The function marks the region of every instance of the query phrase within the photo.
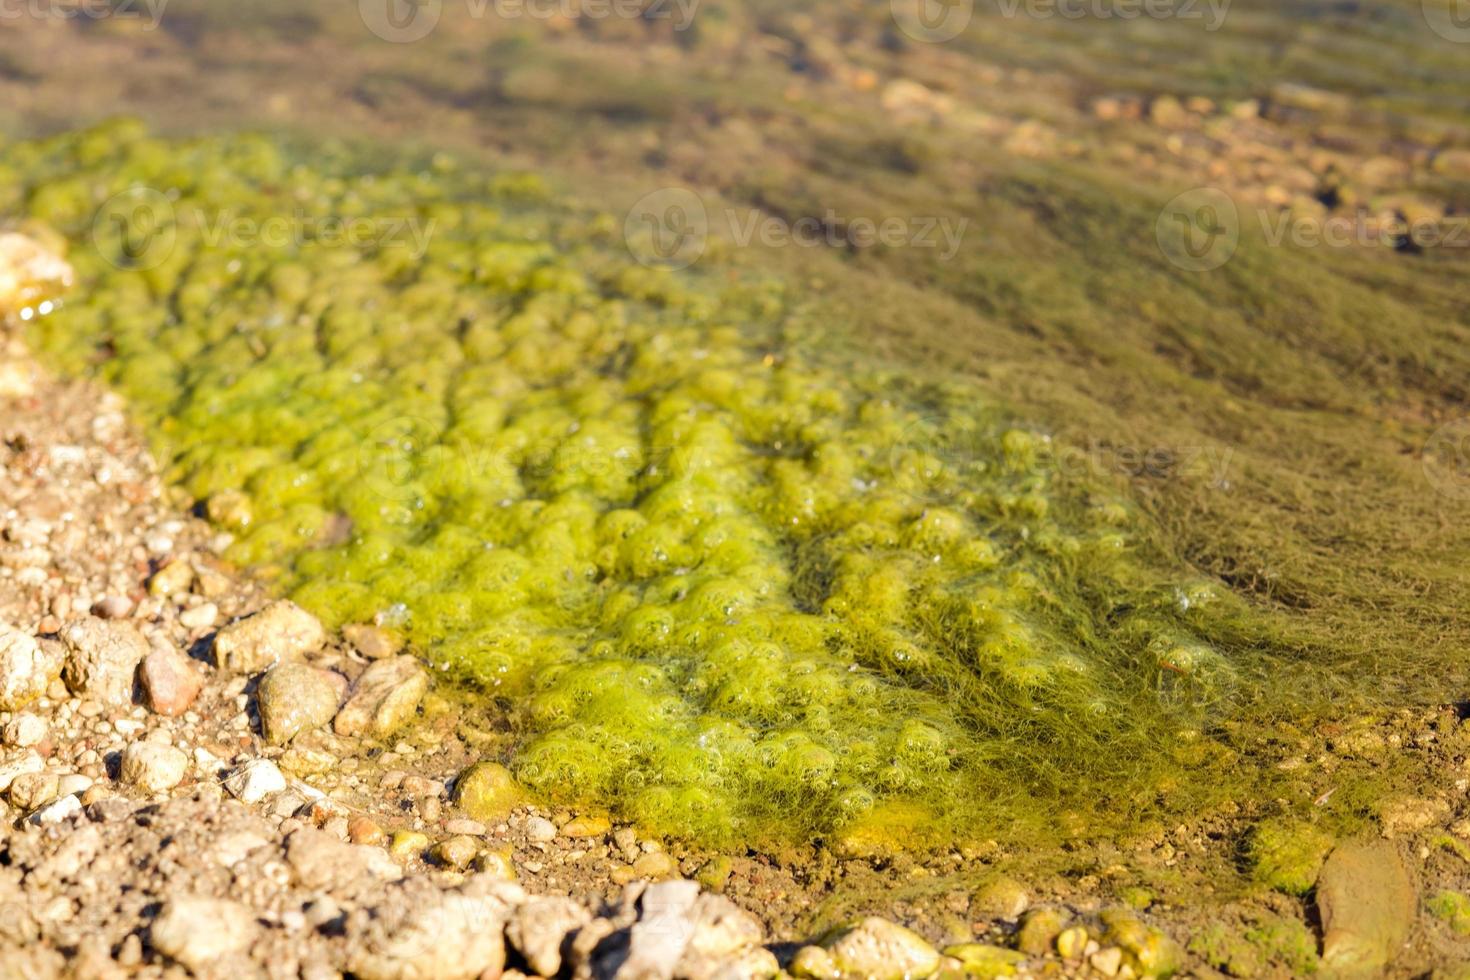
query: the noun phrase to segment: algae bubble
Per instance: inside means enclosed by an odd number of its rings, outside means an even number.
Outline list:
[[[443,159],[376,165],[341,147],[295,148],[252,134],[173,141],[123,122],[7,147],[0,154],[4,209],[67,234],[79,284],[59,310],[28,325],[36,345],[65,369],[96,374],[128,396],[173,480],[235,537],[227,555],[336,626],[371,620],[397,627],[424,658],[504,710],[514,737],[504,760],[525,788],[545,799],[603,808],[660,832],[707,842],[827,838],[880,846],[1003,834],[1074,806],[1120,821],[1177,794],[1181,772],[1228,766],[1230,752],[1210,734],[1260,666],[1233,598],[1159,561],[1128,504],[1057,475],[1051,441],[962,392],[820,352],[820,313],[780,280],[707,262],[682,274],[640,266],[619,249],[620,219],[560,199],[533,176],[486,173]]]

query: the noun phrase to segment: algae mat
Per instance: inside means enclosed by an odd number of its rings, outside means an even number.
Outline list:
[[[550,800],[607,809],[659,832],[707,844],[825,839],[859,850],[1038,832],[1076,818],[1095,832],[1270,783],[1239,765],[1230,725],[1280,711],[1287,672],[1272,618],[1164,556],[1156,530],[1116,488],[1063,465],[1065,449],[980,396],[838,356],[820,343],[823,313],[772,276],[732,267],[682,273],[634,260],[617,218],[561,200],[532,176],[466,171],[446,157],[375,169],[339,147],[291,148],[255,135],[171,142],[124,122],[4,148],[4,210],[67,236],[79,283],[68,297],[27,311],[35,343],[68,371],[97,373],[129,397],[173,480],[235,539],[227,554],[336,626],[369,620],[402,632],[423,657],[502,712],[510,730],[505,760],[528,790]]]

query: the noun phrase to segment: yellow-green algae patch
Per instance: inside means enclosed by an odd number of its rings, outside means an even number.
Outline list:
[[[153,434],[171,476],[237,537],[228,553],[335,626],[370,620],[400,628],[428,661],[458,676],[507,712],[516,741],[506,762],[522,786],[548,799],[597,805],[661,831],[706,841],[837,836],[858,849],[1002,834],[1081,810],[1099,828],[1224,792],[1232,758],[1211,727],[1263,691],[1267,659],[1252,619],[1229,594],[1159,562],[1127,505],[1061,470],[1052,443],[964,393],[810,354],[813,314],[780,285],[746,275],[682,276],[638,265],[622,249],[620,220],[554,201],[533,178],[461,172],[446,163],[368,170],[343,151],[292,152],[260,136],[165,141],[123,123],[5,148],[0,155],[0,205],[69,234],[79,285],[62,309],[33,323],[35,342],[66,368],[96,372],[126,394]]]

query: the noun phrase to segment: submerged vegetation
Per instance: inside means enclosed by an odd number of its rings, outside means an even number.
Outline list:
[[[513,734],[506,761],[523,785],[549,799],[604,806],[659,831],[701,840],[833,838],[856,850],[1067,827],[1068,814],[1086,811],[1089,831],[1241,790],[1223,725],[1250,717],[1276,698],[1283,674],[1266,614],[1163,557],[1149,523],[1109,482],[1070,466],[1054,441],[967,393],[819,350],[821,312],[766,276],[677,274],[639,264],[622,248],[620,221],[561,202],[532,177],[463,172],[449,159],[369,171],[343,150],[297,152],[257,136],[165,141],[128,122],[5,148],[3,205],[70,237],[80,285],[61,308],[33,321],[35,342],[70,371],[95,371],[126,394],[152,433],[171,477],[235,538],[227,554],[335,625],[372,620],[401,630],[422,654],[504,709]],[[352,242],[324,230],[327,218],[365,221],[376,233]],[[284,240],[261,248],[259,229],[286,219]]]

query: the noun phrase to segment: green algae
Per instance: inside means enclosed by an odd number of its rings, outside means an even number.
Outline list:
[[[637,264],[619,246],[616,220],[558,201],[533,178],[461,172],[449,162],[373,169],[333,147],[302,154],[254,135],[169,142],[124,123],[4,148],[0,164],[11,207],[67,233],[81,285],[61,310],[33,323],[35,342],[65,369],[98,374],[130,397],[174,480],[236,537],[227,554],[336,626],[371,620],[402,633],[424,658],[503,708],[516,736],[507,764],[521,786],[548,800],[599,805],[657,831],[703,840],[835,837],[856,854],[1047,826],[1062,807],[1088,811],[1100,828],[1231,791],[1233,754],[1214,727],[1264,696],[1273,666],[1268,631],[1230,592],[1161,559],[1134,508],[1062,466],[1064,448],[965,391],[821,355],[819,314],[765,276],[685,277]],[[348,217],[377,233],[350,243],[328,232]],[[264,242],[260,230],[285,215],[285,240]]]
[[[1324,862],[1334,843],[1332,836],[1316,826],[1302,821],[1285,818],[1273,818],[1261,822],[1253,828],[1246,845],[1246,855],[1252,877],[1265,885],[1288,894],[1303,895],[1312,890]]]

